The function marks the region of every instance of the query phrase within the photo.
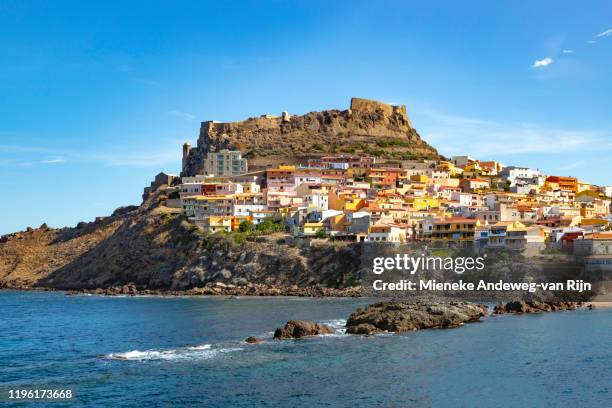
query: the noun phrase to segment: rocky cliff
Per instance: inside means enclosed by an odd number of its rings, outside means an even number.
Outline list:
[[[326,110],[319,112],[312,112],[299,116],[294,116],[284,113],[280,116],[263,115],[238,122],[224,123],[209,121],[202,123],[196,147],[190,149],[184,160],[183,175],[189,176],[202,173],[203,162],[208,152],[226,148],[241,150],[248,159],[250,168],[256,169],[281,163],[295,163],[314,156],[332,153],[357,154],[366,154],[386,159],[401,160],[420,158],[439,158],[438,152],[424,141],[413,127],[408,117],[405,106],[395,106],[359,98],[352,98],[350,110]]]
[[[181,215],[171,213],[164,207],[158,205],[158,194],[153,194],[137,210],[119,214],[90,224],[80,224],[78,228],[52,229],[43,227],[5,236],[0,241],[0,288],[26,288],[89,289],[119,287],[128,285],[139,290],[186,290],[205,287],[213,283],[245,287],[252,285],[312,287],[318,285],[323,287],[340,288],[351,286],[355,281],[360,248],[351,244],[296,240],[284,234],[277,234],[253,237],[239,244],[227,235],[209,235],[185,221]]]

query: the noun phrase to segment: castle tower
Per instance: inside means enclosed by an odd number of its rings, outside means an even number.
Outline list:
[[[185,141],[184,145],[183,143],[182,162],[182,169],[184,170],[186,166],[186,163],[190,153],[191,148],[191,144],[187,141]]]
[[[291,116],[287,111],[283,111],[282,114],[282,121],[285,122],[289,122],[291,118]]]

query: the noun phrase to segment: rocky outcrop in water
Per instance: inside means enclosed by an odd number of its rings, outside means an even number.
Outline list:
[[[536,313],[560,311],[565,310],[575,310],[577,306],[576,302],[553,301],[555,302],[547,301],[511,301],[513,302],[499,303],[493,308],[493,314],[509,314],[507,313],[515,314]]]
[[[324,334],[333,334],[334,330],[327,325],[299,320],[290,320],[283,327],[277,328],[274,334],[274,339],[282,340],[285,339],[297,339]]]
[[[488,314],[488,307],[482,304],[462,303],[434,303],[430,304],[392,301],[369,305],[364,309],[359,309],[349,316],[346,325],[348,334],[371,334],[383,332],[401,332],[433,328],[451,328],[460,326],[465,323],[476,321]]]

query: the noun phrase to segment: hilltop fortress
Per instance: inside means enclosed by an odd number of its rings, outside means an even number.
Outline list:
[[[326,110],[318,112],[312,112],[299,116],[284,112],[279,116],[264,115],[249,118],[243,121],[224,123],[209,121],[202,122],[196,147],[186,143],[183,148],[183,161],[182,176],[191,176],[202,173],[204,161],[209,152],[225,149],[240,150],[249,161],[249,168],[253,170],[281,163],[296,163],[310,157],[332,153],[363,154],[394,160],[400,160],[420,158],[439,158],[438,152],[421,139],[408,118],[405,105],[397,106],[360,98],[352,98],[349,110]]]

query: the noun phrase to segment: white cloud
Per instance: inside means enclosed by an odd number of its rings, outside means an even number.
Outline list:
[[[184,112],[177,110],[171,110],[166,113],[169,115],[179,117],[189,121],[195,119],[195,116],[192,114],[185,112]]]
[[[586,42],[586,43],[590,44],[594,44],[597,42],[594,40],[589,40],[587,41]]]
[[[610,36],[612,36],[612,28],[607,30],[606,30],[596,35],[595,34],[595,38],[605,37]]]
[[[64,163],[65,161],[64,157],[58,156],[56,157],[50,158],[42,161],[42,163],[51,164],[53,164]]]
[[[570,49],[563,49],[562,52],[564,54],[570,54],[574,53],[574,51]]]
[[[545,58],[540,60],[536,60],[533,64],[532,67],[534,68],[545,67],[553,63],[553,59],[549,57],[547,57]]]
[[[607,141],[609,136],[603,135],[599,132],[584,130],[561,129],[530,123],[503,123],[447,114],[429,110],[423,111],[416,109],[413,115],[413,119],[418,118],[419,132],[425,140],[434,146],[439,146],[441,154],[450,155],[470,154],[478,158],[486,158],[533,153],[561,153],[568,152],[612,150],[612,144]]]

